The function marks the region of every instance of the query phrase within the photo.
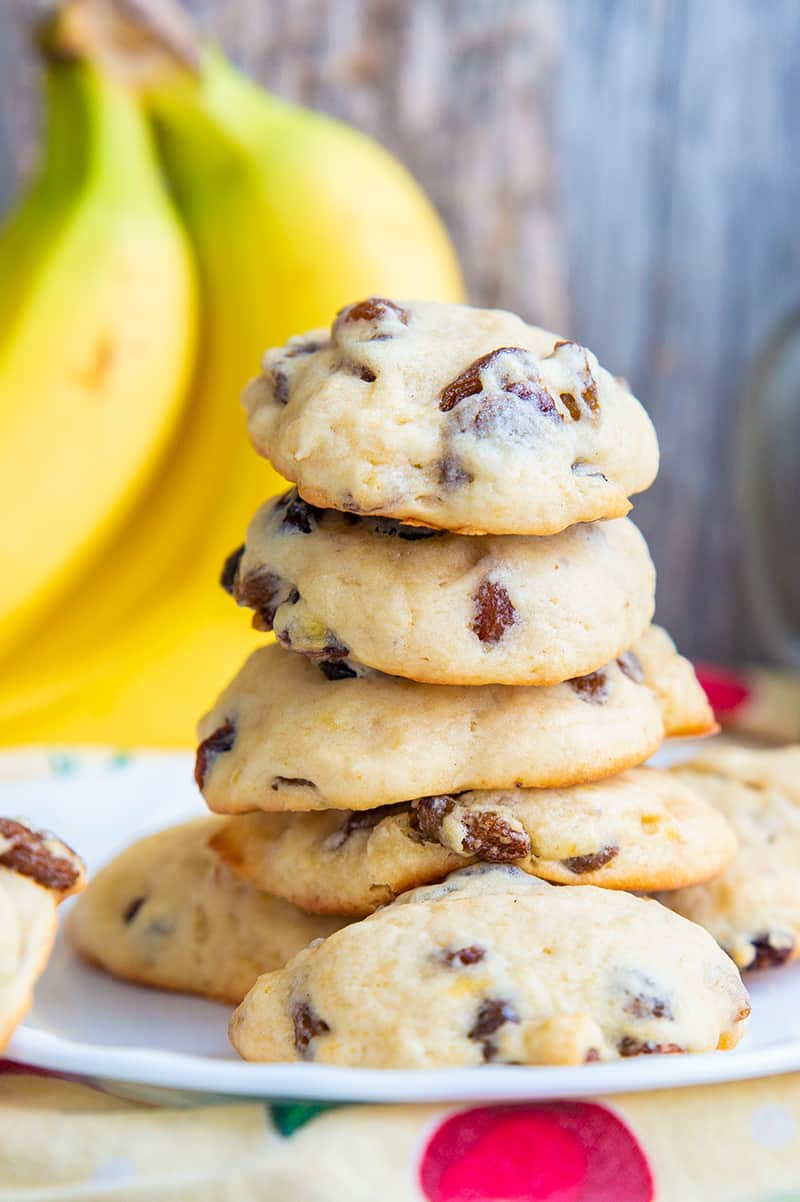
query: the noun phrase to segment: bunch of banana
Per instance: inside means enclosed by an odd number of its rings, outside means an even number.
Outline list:
[[[138,1],[132,38],[130,8],[116,0],[71,0],[55,30],[60,55],[48,67],[53,91],[67,75],[91,81],[98,105],[125,104],[148,146],[145,122],[155,131],[164,173],[193,250],[200,291],[199,321],[192,307],[192,276],[179,231],[153,168],[153,189],[160,197],[159,221],[149,208],[150,225],[174,236],[171,251],[136,259],[148,287],[125,282],[116,298],[94,283],[102,266],[112,275],[130,236],[106,201],[106,233],[96,252],[88,248],[70,303],[59,312],[44,296],[57,261],[46,254],[33,213],[39,210],[60,233],[71,221],[61,186],[34,187],[0,241],[0,304],[11,277],[43,306],[41,323],[29,327],[24,310],[0,346],[35,339],[52,378],[64,377],[72,354],[95,348],[83,378],[95,384],[95,412],[125,396],[114,441],[94,425],[89,404],[73,441],[73,392],[17,375],[12,394],[0,365],[0,407],[14,421],[23,401],[43,417],[18,466],[12,512],[33,511],[40,542],[20,549],[13,621],[1,619],[7,649],[0,673],[0,728],[6,741],[54,740],[178,746],[192,741],[195,718],[251,644],[245,616],[232,612],[214,583],[223,557],[236,544],[256,507],[282,483],[249,449],[237,398],[265,348],[301,329],[324,324],[351,298],[372,293],[459,300],[463,287],[454,253],[435,211],[406,171],[378,145],[347,126],[272,97],[247,80],[214,49],[198,50],[170,4]],[[120,172],[120,191],[134,202],[123,171],[132,172],[131,150],[94,140],[93,178]],[[102,331],[130,328],[136,314],[136,356],[106,360]],[[74,158],[76,133],[52,121],[48,159]],[[84,521],[67,541],[65,490]],[[5,266],[29,253],[33,241],[42,267]],[[65,483],[50,504],[49,482],[56,465]],[[81,329],[53,330],[80,309]],[[191,384],[185,386],[185,363],[197,336]],[[0,445],[0,476],[7,473],[5,438]],[[178,262],[185,290],[177,296]]]

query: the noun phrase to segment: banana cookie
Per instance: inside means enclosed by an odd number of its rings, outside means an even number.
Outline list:
[[[649,487],[659,467],[656,435],[647,414],[623,382],[606,371],[586,348],[529,325],[512,313],[437,303],[408,303],[373,297],[343,308],[330,328],[294,338],[264,355],[262,374],[248,385],[243,396],[252,443],[311,504],[466,533],[553,534],[575,523],[622,516],[630,510],[629,496]]]
[[[720,876],[702,885],[696,885],[664,896],[662,900],[674,910],[706,928],[742,969],[760,969],[781,965],[800,955],[800,746],[765,750],[722,745],[671,771],[676,777],[710,802],[726,819],[737,834],[739,854]]]
[[[298,954],[284,969],[261,977],[232,1017],[229,1037],[247,1061],[310,1061],[351,1066],[421,1068],[486,1064],[575,1064],[655,1053],[701,1052],[736,1045],[750,1007],[736,967],[706,932],[653,901],[589,886],[557,888],[514,869],[477,866],[449,878],[444,885],[420,889]]]
[[[131,845],[95,876],[70,916],[68,930],[74,945],[86,959],[118,977],[156,988],[194,993],[232,1003],[239,1002],[260,974],[280,967],[311,940],[333,933],[345,921],[306,915],[284,900],[268,896],[230,872],[209,847],[209,839],[220,827],[219,819],[205,818],[160,831]]]
[[[401,524],[388,518],[368,518],[310,506],[293,490],[263,506],[249,527],[245,548],[228,559],[222,581],[239,603],[255,610],[254,625],[275,632],[282,645],[321,661],[351,658],[383,672],[425,682],[470,685],[493,683],[547,685],[594,671],[632,645],[648,627],[654,611],[655,573],[644,538],[628,519],[577,525],[551,537],[497,536],[470,537]]]
[[[427,685],[379,673],[345,660],[315,664],[274,644],[255,651],[200,724],[195,777],[211,810],[221,813],[330,809],[366,810],[413,798],[471,790],[566,786],[612,775],[647,759],[668,735],[704,732],[714,727],[710,707],[689,663],[678,655],[667,634],[653,626],[631,650],[596,672],[556,685],[541,687]]]
[[[403,891],[439,880],[458,867],[479,860],[514,864],[530,874],[565,885],[594,884],[608,888],[644,891],[674,888],[707,879],[722,870],[735,854],[737,841],[724,818],[671,774],[640,767],[601,782],[573,788],[470,792],[453,796],[430,797],[375,810],[243,815],[229,820],[211,842],[228,866],[258,886],[312,912],[365,916]]]
[[[64,898],[82,889],[85,884],[84,866],[75,853],[54,836],[37,831],[14,819],[0,817],[0,1052],[5,1048],[15,1028],[30,1008],[35,983],[47,964],[56,930],[56,907]]]

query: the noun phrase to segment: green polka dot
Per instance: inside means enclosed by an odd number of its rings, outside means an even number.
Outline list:
[[[77,758],[71,755],[58,753],[52,753],[49,758],[49,762],[51,771],[55,776],[66,776],[74,774],[78,768],[78,762]]]
[[[267,1110],[272,1122],[279,1133],[285,1137],[289,1137],[319,1114],[338,1107],[341,1103],[276,1103],[268,1105]]]

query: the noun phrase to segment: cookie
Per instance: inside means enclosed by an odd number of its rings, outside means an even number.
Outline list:
[[[328,935],[340,927],[343,921],[306,915],[287,902],[267,895],[231,873],[208,846],[210,837],[219,829],[219,820],[204,818],[165,830],[135,842],[98,873],[71,913],[67,932],[83,957],[116,976],[150,987],[192,993],[232,1003],[239,1002],[261,973],[278,968],[313,939]]]
[[[482,789],[566,786],[611,776],[648,758],[668,734],[699,733],[714,726],[710,710],[689,663],[679,657],[667,635],[653,626],[631,651],[600,670],[565,683],[538,688],[491,685],[472,687],[421,684],[341,661],[317,665],[274,644],[255,651],[200,724],[195,776],[211,810],[221,812],[340,809],[363,810],[420,797]]]
[[[256,1061],[300,1061],[380,1068],[435,1068],[486,1064],[575,1064],[655,1053],[701,1052],[736,1045],[750,1007],[736,967],[706,932],[653,901],[590,886],[558,889],[515,869],[467,869],[466,887],[460,887],[458,873],[442,885],[418,890],[301,952],[283,969],[261,977],[232,1016],[230,1040],[243,1058]]]
[[[630,509],[629,496],[647,489],[658,471],[658,447],[653,425],[623,380],[611,376],[586,348],[528,324],[509,312],[435,303],[402,303],[374,297],[343,308],[329,330],[315,330],[265,354],[262,374],[247,387],[243,396],[252,444],[311,504],[471,534],[553,534],[575,523],[622,516]]]
[[[598,783],[564,789],[525,789],[430,797],[397,806],[359,812],[335,810],[318,813],[249,814],[231,819],[214,838],[213,847],[231,868],[257,885],[309,911],[364,916],[390,901],[401,891],[439,880],[455,869],[478,860],[513,864],[536,876],[565,885],[594,884],[609,888],[643,891],[672,888],[707,879],[722,870],[736,853],[736,839],[724,818],[670,774],[640,767]]]
[[[710,748],[700,757],[671,771],[715,807],[735,830],[740,847],[736,858],[717,879],[663,896],[662,900],[674,910],[706,928],[742,969],[777,967],[797,957],[800,949],[800,746],[763,750],[724,745]]]
[[[577,525],[551,537],[497,536],[470,537],[403,525],[387,518],[363,518],[307,505],[294,490],[266,504],[251,523],[242,555],[230,558],[223,579],[239,603],[255,609],[254,624],[261,630],[274,630],[281,644],[319,661],[351,658],[383,672],[424,682],[469,685],[494,683],[547,685],[594,671],[632,645],[648,627],[654,611],[655,573],[644,539],[629,519]]]
[[[56,909],[61,900],[85,887],[85,874],[83,864],[73,851],[52,835],[41,833],[14,819],[0,818],[0,1052],[4,1050],[13,1032],[31,1006],[34,986],[48,960],[56,930]]]

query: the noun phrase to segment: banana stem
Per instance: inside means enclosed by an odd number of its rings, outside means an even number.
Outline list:
[[[93,61],[112,74],[136,86],[145,86],[160,75],[178,72],[198,73],[201,49],[196,33],[188,16],[174,0],[62,0],[55,15],[41,27],[39,40],[43,54],[52,59],[76,59]]]

